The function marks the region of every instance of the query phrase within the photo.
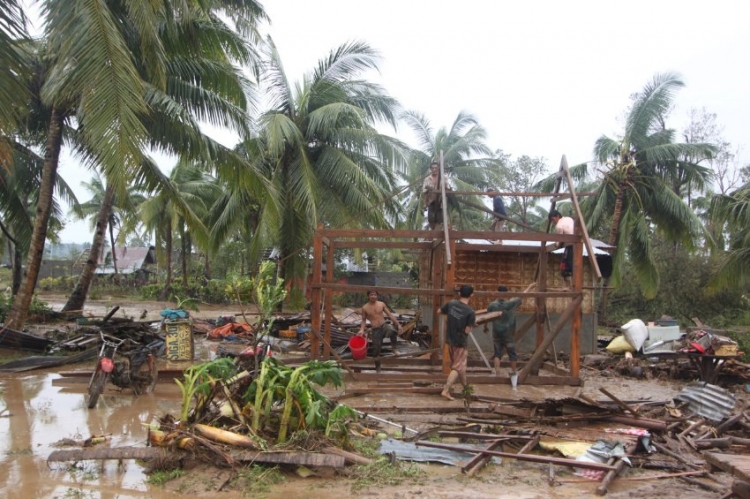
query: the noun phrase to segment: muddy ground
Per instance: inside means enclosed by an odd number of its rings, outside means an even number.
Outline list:
[[[500,464],[488,465],[472,479],[462,475],[459,467],[433,464],[418,464],[419,471],[392,486],[377,478],[368,480],[353,475],[350,467],[343,473],[334,473],[329,470],[315,470],[312,476],[301,478],[292,470],[248,480],[237,480],[237,474],[229,469],[202,464],[186,469],[180,477],[161,484],[149,484],[142,464],[134,461],[90,461],[69,465],[62,463],[48,464],[46,459],[64,439],[80,441],[93,435],[108,435],[110,446],[145,445],[146,432],[143,426],[167,413],[178,414],[180,393],[173,383],[160,383],[155,393],[136,397],[108,386],[96,409],[87,410],[83,401],[87,379],[63,379],[55,369],[0,377],[0,434],[7,435],[0,442],[0,496],[11,498],[168,498],[212,495],[219,498],[262,497],[272,498],[303,497],[310,499],[357,495],[366,497],[431,498],[559,498],[593,496],[598,483],[573,475],[570,469],[558,465],[554,485],[548,485],[549,466],[506,459]],[[360,408],[392,406],[394,410],[376,415],[419,430],[453,417],[437,415],[398,414],[396,408],[407,406],[442,407],[463,406],[461,401],[450,402],[435,395],[394,393],[352,397],[341,401]],[[583,393],[595,399],[601,397],[598,388],[604,386],[622,400],[670,401],[684,386],[683,382],[604,377],[591,370],[583,370]],[[717,493],[709,492],[675,478],[642,480],[648,475],[665,474],[657,471],[632,469],[624,472],[609,489],[608,497],[719,497]],[[578,388],[550,386],[544,387],[521,386],[514,392],[509,385],[476,385],[476,394],[515,399],[524,398],[534,400],[574,396]],[[115,304],[120,305],[122,316],[139,317],[147,309],[147,319],[156,319],[160,310],[171,304],[154,302],[129,302],[106,299],[88,304],[85,312],[100,316]],[[211,318],[240,312],[232,307],[203,306],[197,316]],[[197,351],[210,356],[215,345],[199,339]],[[715,473],[727,490],[733,478],[724,473]],[[59,310],[64,297],[42,297]],[[92,362],[63,369],[91,370]],[[737,386],[733,392],[745,402],[746,393]],[[41,325],[33,329],[45,330],[51,325]],[[357,388],[353,381],[347,388]],[[383,427],[389,433],[395,428]]]

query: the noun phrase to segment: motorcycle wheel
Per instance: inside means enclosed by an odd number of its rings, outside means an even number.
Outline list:
[[[98,401],[99,397],[103,391],[107,376],[107,374],[103,371],[100,370],[95,373],[89,386],[87,397],[87,407],[92,410],[96,405]]]

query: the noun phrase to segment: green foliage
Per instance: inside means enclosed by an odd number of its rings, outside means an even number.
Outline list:
[[[352,487],[352,492],[357,492],[371,486],[398,485],[406,481],[420,483],[426,476],[426,472],[415,463],[398,461],[392,465],[387,458],[381,458],[370,464],[355,467],[352,475],[354,480]]]
[[[233,486],[242,490],[249,497],[256,497],[261,494],[269,492],[272,485],[276,485],[283,482],[285,478],[282,472],[278,466],[270,467],[254,464],[237,471],[237,475],[233,482]]]
[[[191,403],[195,398],[195,405],[194,414],[200,413],[209,397],[213,382],[218,379],[226,379],[236,375],[236,367],[232,360],[227,358],[221,358],[212,361],[194,365],[185,370],[183,380],[175,379],[175,382],[180,389],[182,397],[182,403],[180,417],[180,422],[187,422],[190,414],[190,407]]]
[[[183,476],[184,472],[185,471],[180,468],[169,470],[158,470],[151,473],[148,478],[147,482],[152,485],[162,486],[168,482],[174,480]]]
[[[661,277],[659,292],[651,300],[645,297],[640,286],[640,282],[630,270],[629,261],[625,264],[622,284],[612,292],[610,306],[611,323],[622,324],[634,318],[639,318],[645,321],[658,319],[664,315],[672,316],[684,327],[693,325],[692,318],[697,317],[704,323],[716,328],[731,328],[743,322],[743,318],[750,310],[749,304],[742,298],[744,290],[737,288],[726,289],[713,293],[708,288],[708,284],[715,274],[718,263],[708,256],[690,253],[684,248],[668,243],[658,241],[654,244],[653,256],[656,267]]]
[[[175,294],[176,295],[171,296],[176,303],[176,308],[179,309],[186,310],[199,311],[198,305],[198,299],[189,297],[181,298]]]
[[[260,373],[251,384],[243,397],[245,401],[253,401],[253,417],[252,426],[256,431],[270,422],[271,407],[283,401],[284,405],[278,439],[280,443],[285,442],[290,428],[294,431],[301,429],[324,430],[328,433],[335,433],[343,428],[346,418],[357,415],[351,409],[338,407],[315,389],[315,385],[324,386],[329,383],[337,387],[343,385],[343,373],[335,361],[310,361],[294,369],[284,365],[276,359],[272,357],[264,359],[260,367]]]

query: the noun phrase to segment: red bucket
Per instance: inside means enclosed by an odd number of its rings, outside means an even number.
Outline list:
[[[367,358],[367,341],[365,337],[361,336],[354,336],[349,339],[348,345],[352,353],[353,360],[357,360]]]

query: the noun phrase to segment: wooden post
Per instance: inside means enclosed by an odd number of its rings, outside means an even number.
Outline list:
[[[538,348],[544,341],[546,317],[547,315],[546,298],[540,297],[535,298],[536,308],[536,347]],[[540,242],[540,251],[538,263],[537,291],[541,292],[545,292],[547,288],[548,253],[545,242]],[[538,366],[532,373],[538,375]]]
[[[325,315],[323,351],[323,359],[328,359],[331,355],[331,331],[333,319],[332,302],[334,290],[325,289],[324,299]],[[334,243],[332,239],[327,246],[326,259],[326,282],[330,283],[334,283],[334,274],[333,270],[335,265],[334,258]]]
[[[311,327],[313,331],[317,331],[320,335],[321,321],[320,305],[321,301],[321,289],[315,286],[322,283],[323,240],[319,232],[323,227],[320,223],[314,235],[313,244],[313,263],[311,301]],[[317,334],[311,334],[311,358],[315,360],[319,358],[320,350],[320,342]],[[328,268],[328,273],[332,270]]]
[[[582,296],[580,295],[572,301],[558,319],[554,327],[547,336],[542,344],[535,351],[530,359],[519,372],[518,382],[523,383],[535,366],[539,365],[547,349],[571,317],[574,312],[580,305],[582,301]]]
[[[580,352],[582,316],[582,301],[581,299],[573,312],[571,324],[570,349],[570,375],[573,377],[578,377],[580,368]],[[572,278],[573,290],[579,293],[582,293],[584,271],[583,264],[583,245],[580,238],[573,246],[573,273]],[[575,233],[580,236],[580,224],[577,223]]]
[[[438,289],[443,287],[443,249],[442,245],[432,249],[432,256],[431,261],[432,269],[432,289]],[[432,304],[433,325],[432,338],[432,348],[443,348],[440,335],[442,316],[437,312],[443,302],[444,297],[439,295],[434,295],[431,300]],[[437,363],[438,357],[434,355],[430,357]]]

